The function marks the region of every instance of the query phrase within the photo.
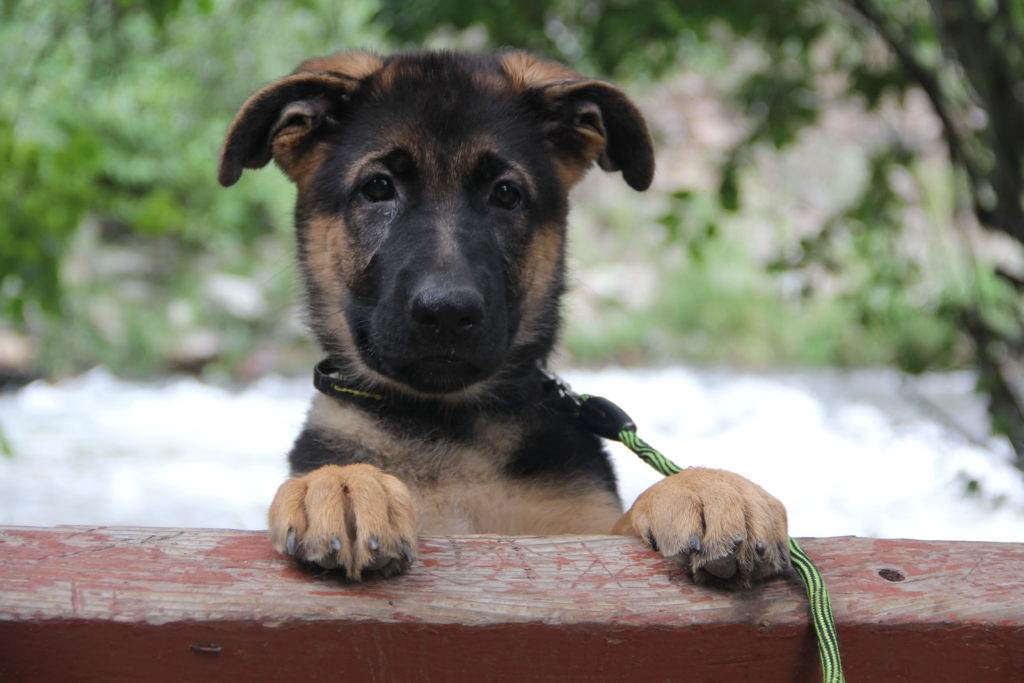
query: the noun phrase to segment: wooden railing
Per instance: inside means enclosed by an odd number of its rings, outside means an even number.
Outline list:
[[[636,540],[616,537],[432,537],[420,539],[418,561],[406,576],[349,583],[332,574],[305,571],[273,552],[262,533],[203,529],[62,527],[52,528],[0,527],[0,681],[392,681],[818,681],[817,652],[800,583],[794,575],[773,580],[746,592],[727,592],[694,586],[669,563]],[[799,540],[821,569],[831,592],[848,681],[1024,681],[1024,544],[902,541],[846,537]]]

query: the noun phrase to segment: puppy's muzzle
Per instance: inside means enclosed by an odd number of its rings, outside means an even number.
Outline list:
[[[373,333],[367,338],[380,362],[378,368],[385,374],[419,391],[434,393],[455,392],[489,377],[502,364],[508,345],[508,324],[504,294],[492,279],[475,277],[469,268],[418,266],[419,273],[408,267],[402,268],[411,277],[390,279],[398,285],[382,299],[391,305],[379,306],[373,320]],[[399,286],[404,278],[407,282],[405,287]]]

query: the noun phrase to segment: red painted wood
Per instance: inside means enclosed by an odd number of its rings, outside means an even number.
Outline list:
[[[671,565],[633,539],[610,537],[453,537],[421,539],[418,564],[405,576],[351,585],[331,575],[305,572],[272,552],[262,533],[220,530],[59,527],[55,529],[0,527],[0,681],[167,681],[216,680],[475,681],[578,680],[813,681],[819,678],[816,647],[806,619],[806,600],[796,576],[780,578],[747,592],[733,593],[694,587]],[[849,681],[1024,681],[1024,544],[954,543],[838,538],[800,541],[821,568],[832,594]]]

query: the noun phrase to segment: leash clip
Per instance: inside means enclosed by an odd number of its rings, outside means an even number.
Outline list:
[[[623,432],[636,432],[636,426],[632,419],[624,410],[608,399],[598,396],[582,396],[580,405],[579,418],[592,432],[604,438],[616,441],[623,441]]]
[[[622,430],[636,432],[636,425],[627,413],[611,401],[603,397],[577,394],[566,381],[546,368],[539,365],[538,369],[545,378],[549,390],[556,392],[558,400],[571,403],[573,413],[589,431],[599,436],[610,440],[621,441]]]

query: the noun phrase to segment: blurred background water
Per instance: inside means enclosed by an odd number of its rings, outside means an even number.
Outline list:
[[[753,373],[676,367],[565,372],[564,376],[579,390],[612,398],[632,415],[646,440],[681,465],[719,467],[744,473],[787,503],[793,535],[850,535],[1024,542],[1024,484],[1006,443],[986,436],[985,410],[972,391],[972,378],[965,373],[910,378],[893,371]],[[17,457],[0,459],[0,520],[10,525],[90,524],[264,528],[267,504],[287,472],[284,457],[301,424],[312,391],[309,380],[268,376],[234,392],[186,377],[148,384],[123,381],[100,369],[55,385],[40,382],[0,398],[0,407]],[[618,443],[610,445],[625,504],[660,477]]]

